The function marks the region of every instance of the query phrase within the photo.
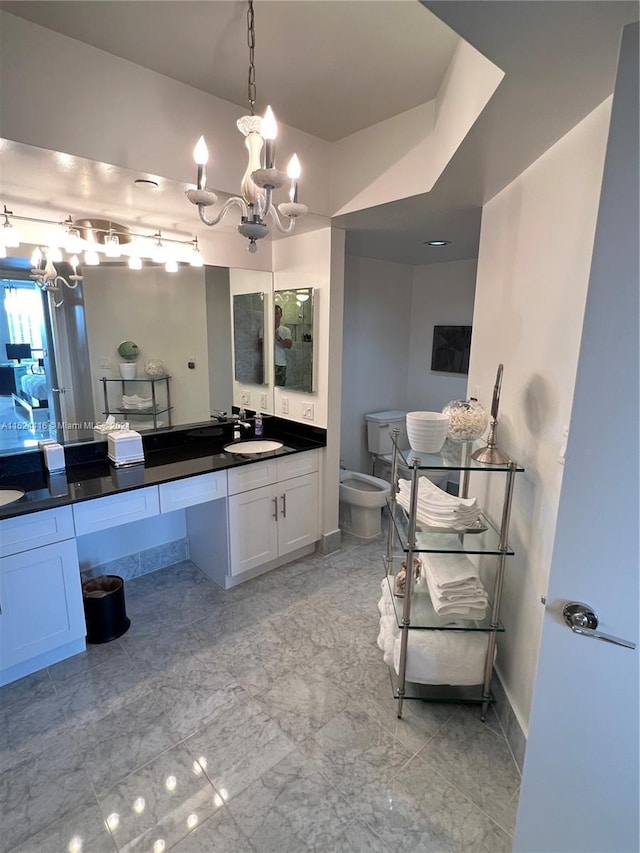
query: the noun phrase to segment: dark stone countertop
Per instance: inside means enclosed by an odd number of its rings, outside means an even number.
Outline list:
[[[107,459],[107,440],[65,447],[65,471],[50,474],[44,467],[42,451],[3,458],[4,470],[0,470],[0,489],[22,489],[26,494],[19,501],[0,507],[0,519],[8,518],[212,472],[225,470],[326,446],[326,431],[322,428],[306,426],[274,417],[264,417],[264,439],[282,440],[283,448],[257,455],[245,456],[226,452],[223,447],[233,441],[233,422],[194,424],[161,432],[143,435],[144,463],[117,468]],[[253,429],[244,431],[240,440],[254,439]]]

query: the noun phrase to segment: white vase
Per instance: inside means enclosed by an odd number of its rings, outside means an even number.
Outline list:
[[[119,364],[119,368],[120,374],[123,379],[135,379],[136,375],[136,364],[133,362],[123,362]]]

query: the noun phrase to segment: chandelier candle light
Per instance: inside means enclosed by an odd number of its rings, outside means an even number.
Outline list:
[[[216,194],[207,188],[207,166],[209,154],[204,138],[200,137],[194,149],[194,159],[197,165],[197,188],[185,191],[188,200],[197,206],[201,221],[208,226],[214,226],[220,223],[232,206],[237,205],[241,212],[241,221],[237,231],[249,240],[248,251],[254,253],[257,249],[257,241],[270,233],[265,221],[270,216],[278,230],[284,234],[290,233],[295,226],[296,218],[308,214],[308,207],[297,201],[298,182],[301,172],[300,162],[296,154],[291,157],[286,174],[275,166],[275,141],[277,137],[278,127],[271,107],[267,107],[264,117],[255,116],[256,89],[254,56],[255,38],[253,2],[249,0],[247,16],[249,55],[248,95],[250,114],[239,119],[236,126],[245,137],[245,144],[248,151],[248,163],[241,185],[241,196],[232,196],[225,203],[217,216],[210,220],[205,213],[205,208],[215,204],[217,200]],[[285,184],[290,181],[289,200],[276,206],[272,204],[272,192]]]

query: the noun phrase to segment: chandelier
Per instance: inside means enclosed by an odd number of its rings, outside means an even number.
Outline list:
[[[200,220],[207,226],[215,226],[221,222],[232,206],[239,206],[241,213],[241,221],[237,228],[240,234],[249,240],[248,251],[254,253],[257,249],[257,241],[270,233],[265,221],[269,216],[278,230],[285,235],[295,228],[296,218],[308,214],[308,207],[297,202],[298,180],[301,173],[300,163],[295,153],[291,158],[286,173],[275,167],[275,143],[278,129],[272,109],[268,106],[263,118],[255,115],[256,91],[254,56],[255,38],[253,0],[248,0],[247,23],[247,35],[249,50],[248,95],[250,114],[239,119],[236,126],[245,137],[245,144],[248,151],[248,163],[241,185],[241,196],[232,196],[224,204],[218,215],[211,220],[205,213],[205,208],[215,204],[217,200],[216,194],[207,188],[207,165],[209,154],[204,138],[200,137],[194,149],[194,159],[197,165],[197,189],[186,190],[186,195],[189,201],[198,207]],[[289,183],[289,201],[281,203],[276,208],[272,200],[272,192]]]

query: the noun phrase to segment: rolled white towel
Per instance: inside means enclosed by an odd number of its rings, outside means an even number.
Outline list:
[[[474,685],[483,683],[485,660],[489,638],[488,633],[478,632],[433,631],[410,632],[408,641],[406,675],[407,681],[429,684]],[[399,673],[400,651],[400,638],[394,642],[393,663],[396,674]]]

